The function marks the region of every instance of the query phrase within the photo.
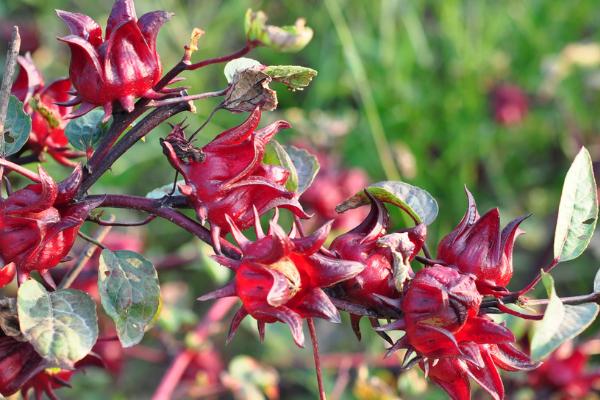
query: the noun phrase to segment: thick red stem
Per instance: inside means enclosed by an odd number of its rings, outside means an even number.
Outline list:
[[[323,383],[319,351],[318,342],[314,321],[311,317],[307,319],[312,344],[315,367],[318,385],[319,393],[319,400],[326,400],[326,395]]]

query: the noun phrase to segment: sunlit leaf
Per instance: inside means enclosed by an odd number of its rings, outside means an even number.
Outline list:
[[[259,41],[264,45],[283,52],[296,52],[302,50],[311,40],[313,36],[313,30],[306,26],[306,21],[301,18],[296,20],[295,24],[291,26],[281,26],[267,25],[266,22],[268,18],[266,14],[262,11],[254,12],[250,9],[246,12],[245,25],[245,30],[248,41]]]
[[[20,286],[17,297],[17,305],[20,327],[25,337],[33,346],[37,352],[55,366],[65,368],[72,368],[74,363],[82,359],[90,352],[98,337],[98,329],[96,307],[92,299],[86,293],[72,289],[64,289],[51,292],[47,292],[43,285],[31,278]]]
[[[4,132],[0,132],[0,134],[4,134],[4,156],[9,156],[20,151],[27,142],[32,128],[32,122],[30,116],[26,114],[23,108],[23,103],[18,100],[15,96],[10,95],[4,127]]]
[[[140,342],[148,325],[155,319],[159,310],[160,302],[160,291],[157,273],[152,263],[137,253],[130,251],[112,251],[105,249],[101,254],[98,275],[98,286],[102,304],[106,312],[115,322],[119,339],[124,347],[130,347]]]
[[[384,181],[370,185],[366,189],[371,195],[381,201],[389,203],[399,207],[407,213],[418,222],[424,223],[428,225],[432,223],[437,216],[439,208],[436,200],[426,191],[420,188],[403,182],[395,181]],[[340,213],[369,203],[369,200],[363,190],[336,207],[336,211]]]
[[[598,204],[597,191],[590,154],[586,149],[582,148],[576,157],[568,171],[564,183],[560,203],[554,242],[554,256],[560,261],[567,261],[577,258],[587,247],[591,239],[596,226],[598,215]]]
[[[297,173],[298,185],[297,192],[300,194],[304,193],[311,185],[319,171],[320,167],[317,157],[306,150],[290,145],[286,145],[285,149],[291,159]]]
[[[290,65],[284,66],[283,64],[278,66],[268,66],[262,71],[271,77],[274,81],[279,82],[287,86],[292,90],[302,90],[309,85],[313,78],[317,75],[317,71],[313,69],[305,67]]]
[[[595,319],[599,311],[599,306],[594,303],[590,303],[579,305],[564,305],[555,291],[553,278],[549,274],[543,273],[543,282],[548,294],[549,301],[543,319],[535,324],[534,334],[531,340],[531,354],[533,360],[540,360],[548,355],[563,343],[574,338],[586,329]]]

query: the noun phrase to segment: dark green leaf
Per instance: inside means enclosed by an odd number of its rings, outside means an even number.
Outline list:
[[[75,148],[82,151],[86,151],[95,147],[100,140],[105,130],[105,126],[102,122],[104,115],[104,111],[101,109],[95,109],[80,117],[72,120],[68,123],[65,129],[65,134],[67,137],[70,144]]]
[[[18,100],[15,96],[11,95],[9,99],[6,118],[4,127],[5,131],[0,133],[0,134],[4,134],[4,156],[9,156],[20,151],[27,142],[32,128],[32,124],[30,116],[26,114],[23,108],[23,103]]]
[[[422,222],[428,225],[434,221],[438,213],[438,205],[436,201],[427,191],[412,185],[403,182],[395,181],[385,181],[373,184],[366,188],[370,194],[381,201],[396,205],[407,213],[418,222]],[[363,190],[336,207],[336,211],[340,213],[369,203],[368,198]]]
[[[301,149],[291,145],[287,145],[284,147],[292,162],[297,175],[297,193],[302,194],[310,187],[319,171],[320,166],[317,157],[312,154],[305,149]]]
[[[564,305],[556,293],[553,279],[550,274],[543,273],[543,282],[549,297],[549,301],[543,319],[536,323],[533,336],[531,342],[531,351],[532,359],[539,360],[545,357],[560,346],[563,343],[574,338],[586,329],[595,319],[598,314],[599,308],[598,304],[590,303],[574,306],[568,305]]]
[[[560,203],[554,242],[554,256],[561,261],[567,261],[577,258],[587,247],[594,232],[598,216],[598,199],[591,158],[587,149],[582,148],[576,157],[568,171],[564,183]]]
[[[18,291],[17,304],[20,328],[25,337],[33,346],[38,353],[57,367],[66,368],[73,368],[74,363],[82,359],[90,352],[98,337],[98,331],[96,307],[92,299],[85,293],[74,289],[64,289],[51,292],[47,292],[43,285],[31,278],[21,285]]]
[[[148,325],[155,319],[160,307],[160,291],[157,273],[152,263],[137,253],[129,251],[112,251],[105,249],[101,254],[98,275],[98,285],[102,304],[106,312],[115,322],[119,339],[124,347],[130,347],[140,342]]]
[[[290,174],[286,184],[286,189],[292,192],[298,191],[299,179],[295,164],[292,159],[284,147],[275,140],[271,140],[267,145],[265,149],[265,154],[263,160],[264,164],[281,166],[288,170]]]

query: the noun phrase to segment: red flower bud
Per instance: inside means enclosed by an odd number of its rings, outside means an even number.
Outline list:
[[[385,236],[389,225],[389,215],[383,203],[371,197],[371,210],[363,222],[350,231],[338,237],[332,242],[330,249],[343,259],[360,262],[365,265],[365,269],[355,277],[342,283],[346,297],[352,302],[371,307],[376,307],[382,304],[379,296],[394,298],[400,296],[394,283],[393,270],[393,259],[392,250],[400,252],[409,262],[419,252],[425,240],[426,232],[426,227],[423,225],[403,231],[404,235],[397,233]]]
[[[27,342],[21,342],[0,332],[0,393],[4,396],[9,396],[17,392],[23,385],[47,367],[45,360],[37,354],[32,345]]]
[[[242,307],[234,317],[229,335],[231,339],[242,319],[249,314],[258,321],[259,330],[263,335],[265,324],[280,321],[289,325],[296,344],[303,346],[302,319],[315,317],[327,319],[333,322],[339,322],[339,312],[322,289],[354,277],[364,269],[363,265],[356,262],[336,259],[327,255],[321,248],[330,230],[331,224],[326,224],[312,235],[307,237],[297,236],[295,228],[288,236],[273,219],[267,235],[263,233],[258,214],[255,210],[255,226],[257,237],[255,242],[248,241],[238,228],[231,218],[227,216],[232,234],[242,249],[243,255],[241,260],[234,260],[221,256],[215,256],[216,260],[222,264],[233,269],[235,273],[234,281],[223,288],[201,297],[200,301],[230,296],[238,296],[242,302]]]
[[[515,125],[521,122],[527,115],[529,108],[529,101],[526,94],[521,88],[515,85],[507,84],[502,84],[497,86],[492,90],[490,95],[491,99],[491,104],[493,115],[497,123],[507,126],[511,125]]]
[[[436,358],[446,355],[452,355],[457,354],[458,350],[453,334],[463,328],[468,318],[477,316],[482,297],[477,290],[473,275],[464,275],[451,268],[436,265],[432,267],[425,268],[418,272],[405,291],[401,307],[404,314],[404,319],[406,326],[407,339],[418,352],[427,356]]]
[[[278,121],[256,131],[261,115],[260,109],[256,108],[245,122],[238,126],[222,133],[201,149],[195,148],[185,139],[183,129],[177,125],[162,143],[165,153],[173,166],[184,176],[186,183],[179,188],[195,208],[198,215],[203,222],[208,218],[214,238],[229,231],[226,215],[242,230],[251,226],[254,220],[253,205],[257,209],[260,216],[275,207],[287,208],[300,217],[307,217],[298,201],[296,194],[286,190],[285,185],[289,175],[287,170],[279,166],[267,165],[262,162],[266,144],[280,129],[289,127],[288,122]]]
[[[78,231],[92,209],[97,206],[100,202],[90,202],[72,203],[73,197],[81,179],[81,168],[77,168],[69,178],[57,185],[49,175],[40,167],[39,172],[40,183],[32,184],[11,194],[5,199],[0,198],[0,257],[6,264],[15,263],[17,270],[22,278],[28,276],[30,272],[36,270],[42,273],[55,266],[68,254],[74,242]]]
[[[63,165],[70,166],[76,165],[70,159],[80,157],[81,153],[71,150],[68,146],[68,140],[63,132],[67,122],[65,117],[71,112],[71,107],[59,106],[56,102],[66,102],[71,99],[71,84],[69,79],[62,79],[52,82],[49,86],[44,86],[43,78],[33,63],[30,55],[18,56],[18,62],[20,66],[20,71],[12,88],[12,92],[18,99],[24,103],[24,109],[32,117],[32,129],[27,146],[35,154],[39,155],[45,152],[49,153],[53,158]]]
[[[391,348],[390,352],[403,348],[407,349],[407,360],[416,351],[416,355],[411,363],[419,362],[420,366],[430,378],[444,389],[452,399],[461,400],[470,399],[470,386],[469,379],[473,379],[496,400],[504,398],[504,388],[497,368],[513,371],[534,369],[539,365],[530,361],[528,356],[512,345],[515,339],[511,331],[487,317],[478,315],[482,297],[477,290],[474,276],[463,274],[452,268],[436,265],[431,267],[427,267],[418,272],[405,291],[401,306],[405,317],[386,326],[382,330],[399,329],[405,330],[406,334]]]
[[[171,18],[171,13],[156,11],[145,14],[138,20],[136,16],[133,0],[116,0],[106,25],[106,36],[102,39],[102,29],[95,21],[86,15],[57,10],[58,15],[70,29],[71,34],[59,39],[69,45],[71,51],[70,78],[79,96],[68,105],[83,104],[72,116],[78,116],[84,114],[97,106],[104,106],[107,119],[112,113],[112,102],[118,100],[127,112],[133,111],[135,99],[139,97],[155,97],[156,93],[152,89],[162,75],[162,67],[156,48],[156,38],[162,25]]]
[[[482,294],[492,294],[505,291],[504,287],[509,283],[513,273],[512,258],[513,248],[515,239],[522,231],[518,228],[520,224],[526,217],[521,217],[511,221],[500,233],[500,219],[498,209],[492,209],[482,217],[478,215],[476,204],[470,192],[466,190],[468,201],[467,212],[457,227],[439,242],[437,258],[455,267],[462,272],[474,274],[477,278],[477,285]]]

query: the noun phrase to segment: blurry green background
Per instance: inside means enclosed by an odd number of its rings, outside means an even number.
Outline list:
[[[182,48],[194,26],[205,30],[195,60],[226,54],[243,45],[243,15],[248,7],[265,10],[275,25],[291,24],[298,17],[305,17],[315,32],[314,40],[301,53],[288,55],[261,48],[248,55],[266,64],[296,64],[314,68],[320,73],[306,91],[293,93],[277,86],[280,103],[278,117],[287,116],[300,122],[323,113],[350,123],[348,135],[336,142],[346,164],[365,168],[374,182],[387,179],[374,138],[386,142],[380,147],[392,156],[395,164],[386,171],[397,170],[403,180],[427,189],[439,201],[440,215],[430,229],[430,248],[459,221],[467,204],[462,186],[466,184],[478,200],[480,212],[498,206],[504,222],[525,213],[534,213],[522,226],[528,233],[518,240],[513,288],[517,288],[550,261],[554,223],[564,174],[581,144],[589,147],[593,160],[600,160],[599,69],[592,46],[573,59],[562,49],[575,42],[600,43],[600,8],[597,1],[482,1],[328,0],[324,1],[166,0],[143,0],[136,3],[138,15],[158,8],[175,12],[175,16],[163,29],[159,37],[159,49],[165,70],[179,60]],[[52,11],[57,8],[86,13],[104,24],[112,2],[84,0],[3,0],[0,4],[0,20],[37,24],[43,45],[33,56],[48,81],[67,74],[69,50],[54,39],[67,31]],[[284,398],[304,398],[315,395],[309,350],[296,350],[283,326],[268,327],[266,344],[261,346],[249,332],[242,332],[224,352],[226,357],[248,353],[280,370]],[[167,130],[152,134],[115,164],[111,174],[92,190],[97,193],[123,191],[142,195],[172,179],[172,171],[162,155],[158,140]],[[60,395],[78,397],[83,384],[93,387],[84,398],[106,398],[106,389],[115,393],[113,398],[146,398],[153,391],[166,364],[132,369],[114,386],[94,371],[75,383],[76,391],[63,390]],[[498,125],[490,115],[489,89],[503,81],[518,85],[530,95],[530,112],[521,123],[508,127]],[[586,256],[556,269],[559,295],[589,293],[600,249],[600,241],[595,238]],[[320,324],[323,351],[381,353],[384,344],[370,335],[357,344],[347,324],[343,328]],[[145,235],[150,256],[173,252],[191,238],[167,223],[156,221]],[[227,84],[220,65],[185,74],[192,93],[221,89]],[[184,279],[192,283],[190,299],[219,284],[202,278],[211,275],[195,263],[186,268]],[[244,118],[221,111],[201,133],[203,142]],[[193,128],[202,123],[216,102],[196,102],[198,113],[186,119]],[[283,131],[278,138],[285,141],[297,137],[299,130]],[[182,273],[166,273],[161,278],[162,282],[181,280]],[[312,135],[327,136],[327,130],[313,122]],[[330,389],[337,371],[326,372]],[[66,175],[67,171],[54,165],[54,173]],[[342,398],[353,398],[351,384]],[[199,315],[207,305],[195,306]],[[214,340],[222,348],[222,334]]]

